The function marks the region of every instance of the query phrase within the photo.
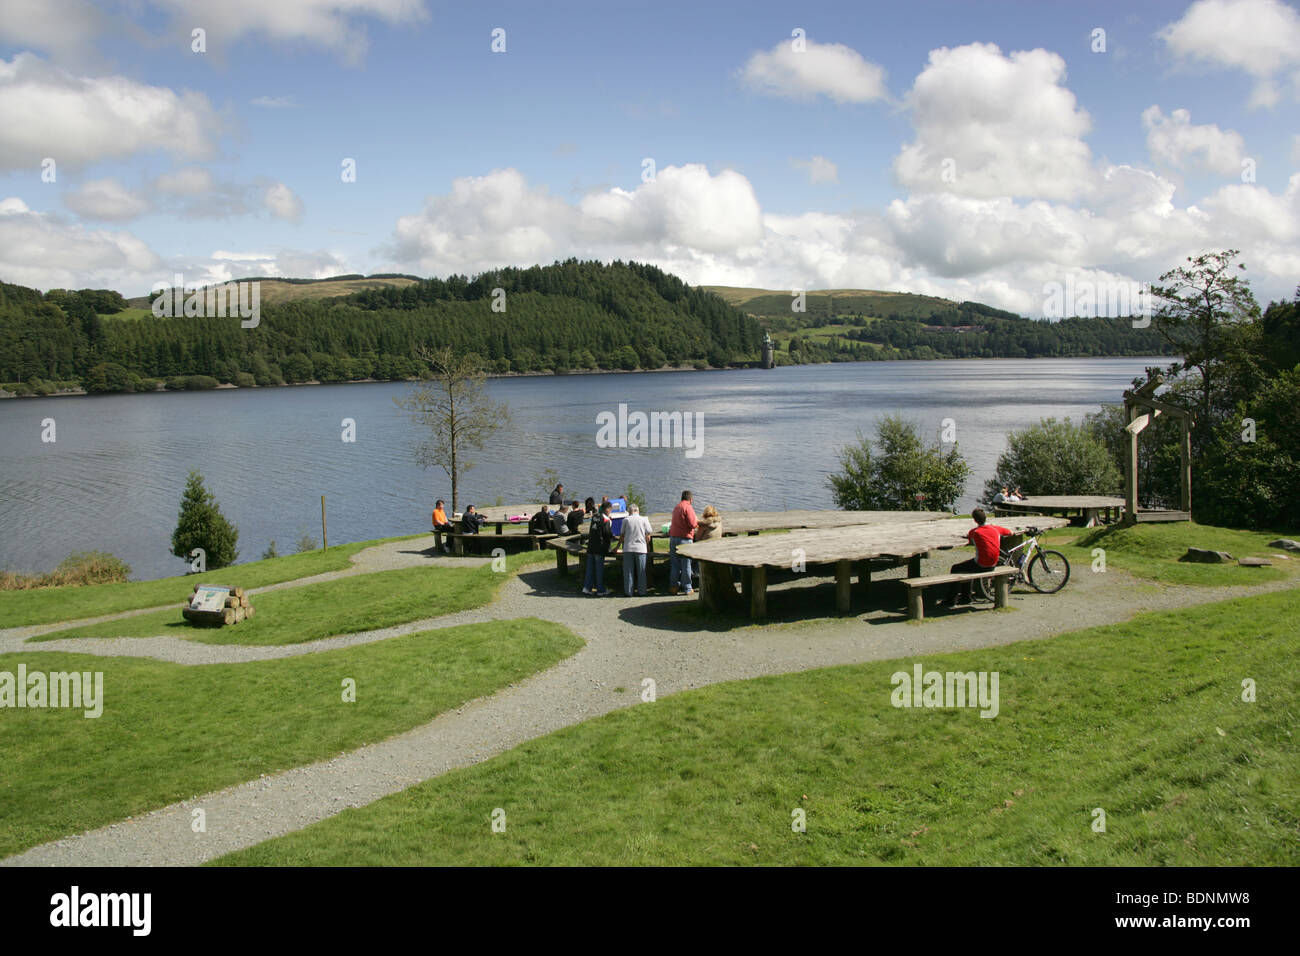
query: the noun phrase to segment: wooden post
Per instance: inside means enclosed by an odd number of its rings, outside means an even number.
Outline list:
[[[851,609],[851,560],[841,560],[836,562],[836,595],[837,611],[842,614],[848,614]]]
[[[741,569],[742,577],[741,594],[742,600],[745,605],[749,605],[752,592],[752,581],[753,569],[745,567]]]
[[[922,554],[916,554],[908,558],[908,577],[921,577],[921,568]]]
[[[1180,504],[1181,510],[1190,514],[1191,510],[1191,458],[1190,425],[1189,416],[1185,415],[1180,417],[1181,435],[1181,442],[1180,446],[1181,456],[1181,499]]]
[[[453,545],[454,553],[457,555],[463,556],[465,552],[464,538],[459,535],[453,538]]]
[[[711,611],[720,612],[725,609],[726,593],[723,587],[724,580],[730,586],[726,565],[718,565],[711,562],[699,561],[700,575],[700,599],[702,604]]]
[[[864,594],[869,594],[871,583],[871,568],[870,559],[859,561],[858,579],[860,591]]]
[[[327,541],[326,524],[325,496],[321,495],[321,502],[322,536],[322,550],[328,547]]]
[[[1009,584],[1010,576],[1004,574],[996,577],[994,583],[995,596],[994,601],[995,608],[1004,608],[1007,604],[1009,589]]]
[[[909,587],[907,596],[908,604],[908,613],[909,619],[919,621],[924,619],[923,587]]]
[[[556,548],[556,561],[557,571],[562,575],[567,575],[568,571],[568,553],[566,549],[562,548]]]
[[[1129,448],[1125,463],[1125,524],[1135,524],[1138,505],[1138,434],[1134,432],[1128,432]],[[1138,408],[1133,404],[1126,401],[1125,405],[1127,421],[1131,424],[1138,416]]]
[[[766,567],[761,565],[752,569],[751,576],[751,589],[749,606],[751,618],[762,618],[766,616]]]

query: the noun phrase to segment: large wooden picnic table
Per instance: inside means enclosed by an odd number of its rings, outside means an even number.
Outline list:
[[[1104,515],[1109,520],[1117,520],[1125,506],[1124,498],[1092,495],[1077,495],[1047,496],[1027,496],[1024,500],[1003,502],[994,505],[995,512],[1000,515],[1009,514],[1044,514],[1079,518],[1085,526],[1091,527],[1096,524],[1099,517]]]
[[[872,562],[894,567],[907,563],[909,577],[919,577],[921,559],[931,551],[951,549],[967,545],[967,534],[974,526],[970,519],[947,517],[919,521],[913,512],[890,512],[890,518],[875,523],[793,531],[777,536],[713,539],[680,546],[677,552],[700,562],[700,599],[709,609],[720,610],[736,596],[731,580],[731,569],[740,568],[750,617],[765,617],[768,569],[832,568],[836,579],[837,610],[846,614],[850,609],[852,571],[856,563],[860,588],[869,587]],[[1005,518],[1002,523],[1018,534],[1033,526],[1044,529],[1066,526],[1067,520],[1055,517]]]

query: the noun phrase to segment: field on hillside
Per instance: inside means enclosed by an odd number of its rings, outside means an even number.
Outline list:
[[[404,287],[414,284],[419,280],[409,277],[325,279],[308,282],[292,282],[276,279],[258,279],[260,286],[260,303],[265,305],[305,299],[314,299],[349,295],[367,289],[387,286]],[[130,307],[126,313],[119,313],[113,318],[139,318],[142,314],[127,314],[139,311],[144,315],[148,315],[153,296],[143,296],[127,300]]]

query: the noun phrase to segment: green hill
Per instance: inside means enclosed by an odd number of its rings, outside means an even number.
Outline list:
[[[259,293],[262,306],[290,301],[346,296],[368,289],[388,287],[402,288],[420,282],[419,276],[379,275],[368,277],[357,275],[347,275],[320,279],[299,279],[255,277],[241,281],[256,281],[260,283]],[[154,295],[135,297],[125,301],[130,309],[150,309]],[[130,317],[119,313],[116,317]]]

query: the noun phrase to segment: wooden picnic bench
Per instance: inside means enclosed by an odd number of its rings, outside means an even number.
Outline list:
[[[435,531],[435,547],[441,550],[443,536],[451,541],[453,552],[458,555],[465,555],[465,539],[495,543],[517,543],[527,540],[529,544],[529,550],[540,550],[542,546],[559,535],[552,534],[510,533],[497,533],[483,532],[475,533]]]
[[[994,604],[998,609],[1006,606],[1011,580],[1017,574],[1017,569],[1009,566],[1001,566],[982,572],[957,573],[905,578],[901,582],[907,589],[908,613],[909,619],[919,621],[924,619],[923,592],[930,587],[965,582],[973,582],[981,579],[992,578],[994,582],[995,592]]]
[[[570,557],[577,559],[579,563],[579,568],[584,568],[588,553],[585,547],[586,534],[575,534],[566,536],[554,536],[544,544],[556,551],[556,569],[562,575],[568,575],[568,562]],[[662,565],[670,559],[668,553],[654,551],[652,536],[647,536],[647,576],[651,577],[656,564]],[[606,560],[621,558],[625,552],[621,550],[606,554]]]

